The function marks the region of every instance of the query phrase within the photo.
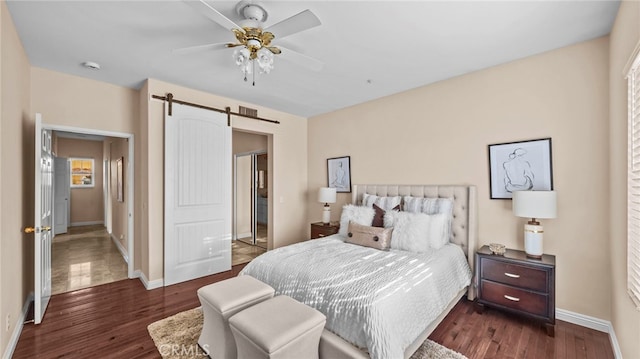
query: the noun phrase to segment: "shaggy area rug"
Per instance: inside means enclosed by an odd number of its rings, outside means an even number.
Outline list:
[[[204,358],[208,357],[206,351],[199,347],[197,343],[202,327],[203,317],[201,308],[195,308],[177,314],[153,323],[148,326],[148,331],[163,359],[183,359]],[[427,339],[410,359],[466,359],[465,356]]]

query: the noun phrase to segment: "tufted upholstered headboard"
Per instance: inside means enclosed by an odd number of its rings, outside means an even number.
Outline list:
[[[474,270],[474,262],[475,252],[477,248],[477,206],[476,187],[465,185],[378,185],[361,184],[353,186],[352,193],[352,204],[361,204],[364,193],[380,196],[406,196],[436,198],[452,198],[454,202],[452,228],[452,237],[451,242],[461,246],[468,260],[471,269]],[[471,284],[468,294],[469,299],[475,298],[475,292]]]

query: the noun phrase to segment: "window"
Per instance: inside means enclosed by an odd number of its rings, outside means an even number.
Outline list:
[[[640,56],[636,56],[634,61],[627,76],[628,84],[628,169],[627,192],[627,239],[628,243],[627,256],[627,271],[628,291],[636,306],[640,309]]]
[[[94,159],[86,158],[69,158],[70,168],[70,184],[72,188],[94,187]]]

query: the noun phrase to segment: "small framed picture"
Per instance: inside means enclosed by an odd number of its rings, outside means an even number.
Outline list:
[[[341,192],[350,193],[351,191],[350,160],[350,156],[344,156],[342,157],[330,158],[327,160],[328,174],[328,187],[336,188],[336,192]]]
[[[116,174],[117,196],[117,201],[120,202],[124,202],[124,184],[123,161],[124,159],[125,158],[121,157],[117,159],[116,164]]]
[[[532,190],[553,190],[552,161],[552,153],[551,138],[540,139],[488,145],[490,184],[490,199],[511,199],[513,191]]]

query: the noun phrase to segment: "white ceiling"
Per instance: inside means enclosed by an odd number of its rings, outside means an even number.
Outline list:
[[[276,56],[274,69],[269,75],[257,75],[255,87],[244,80],[232,57],[233,49],[213,50],[187,55],[174,54],[171,50],[184,47],[235,40],[231,32],[197,12],[182,0],[105,1],[54,1],[8,0],[7,4],[31,65],[138,89],[146,78],[153,78],[306,117],[317,115],[521,58],[605,35],[610,32],[620,1],[329,1],[259,1],[269,14],[265,27],[310,8],[319,18],[323,25],[286,37],[272,42],[323,61],[323,70],[316,72],[288,61],[281,55]],[[211,5],[233,21],[241,20],[234,9],[237,2],[211,1]],[[93,60],[103,67],[98,71],[86,69],[80,63]]]

